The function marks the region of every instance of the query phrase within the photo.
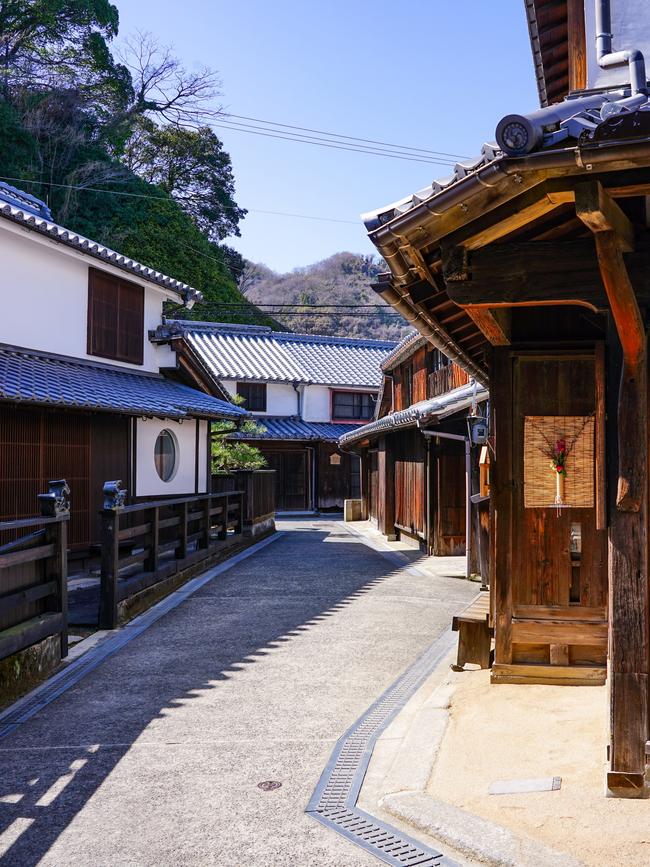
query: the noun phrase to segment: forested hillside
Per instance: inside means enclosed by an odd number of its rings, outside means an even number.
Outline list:
[[[210,318],[211,304],[243,302],[235,281],[245,264],[240,255],[223,244],[223,238],[239,234],[238,223],[246,213],[236,203],[231,161],[209,124],[215,105],[217,78],[211,69],[189,72],[169,50],[157,44],[154,37],[142,34],[121,45],[119,53],[113,47],[119,26],[118,9],[106,0],[17,0],[0,4],[0,178],[47,201],[57,221],[203,291],[209,305],[195,307],[193,318]],[[249,315],[225,316],[220,317],[249,321]]]
[[[248,265],[240,280],[240,287],[248,299],[257,304],[274,305],[263,309],[272,312],[275,319],[290,330],[358,337],[368,337],[386,339],[400,339],[408,329],[406,321],[394,313],[370,287],[379,273],[387,268],[385,263],[374,257],[343,252],[336,254],[316,264],[279,275],[263,265]],[[361,305],[382,305],[377,307]]]

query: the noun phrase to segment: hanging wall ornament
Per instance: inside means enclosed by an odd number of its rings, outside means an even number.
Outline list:
[[[543,507],[555,507],[558,515],[564,507],[593,507],[594,501],[593,466],[594,416],[526,416],[524,422],[524,504],[526,508]]]

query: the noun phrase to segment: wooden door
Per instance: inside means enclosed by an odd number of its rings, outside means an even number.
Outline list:
[[[446,441],[439,448],[436,460],[437,474],[437,501],[434,549],[435,554],[440,556],[465,555],[466,533],[465,521],[466,499],[466,474],[464,444]]]
[[[513,363],[512,474],[514,481],[511,548],[512,564],[511,663],[533,663],[550,665],[603,666],[606,658],[607,552],[606,531],[596,528],[596,491],[591,508],[525,507],[525,489],[532,475],[525,473],[524,442],[526,416],[588,417],[595,413],[596,376],[594,356],[577,355],[566,357],[517,357]]]
[[[309,507],[309,492],[308,453],[306,449],[298,449],[283,451],[265,451],[265,455],[269,468],[276,471],[276,511],[306,511]]]

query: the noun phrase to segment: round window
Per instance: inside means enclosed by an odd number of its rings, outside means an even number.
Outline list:
[[[155,466],[158,474],[162,481],[167,482],[173,478],[176,469],[177,461],[177,447],[176,438],[172,432],[167,429],[163,429],[159,434],[155,442],[154,455]]]

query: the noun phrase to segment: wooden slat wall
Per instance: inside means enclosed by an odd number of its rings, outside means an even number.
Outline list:
[[[464,444],[447,440],[440,443],[436,452],[435,495],[436,499],[435,508],[436,519],[433,527],[434,537],[432,544],[433,551],[437,556],[461,555],[465,553],[465,507],[466,489]]]
[[[524,353],[514,358],[511,412],[513,436],[511,469],[502,464],[507,458],[497,437],[497,484],[501,491],[511,473],[514,480],[511,547],[512,567],[506,575],[505,552],[497,549],[502,535],[497,533],[496,588],[497,649],[497,674],[499,664],[603,666],[606,658],[607,556],[606,531],[596,528],[596,508],[575,508],[559,510],[552,508],[524,508],[524,418],[528,415],[588,415],[594,412],[596,391],[594,358],[588,355],[536,356]],[[580,524],[582,540],[580,559],[572,561],[570,550],[571,524]],[[509,583],[509,593],[502,592]]]
[[[99,525],[98,512],[102,504],[102,487],[106,480],[120,478],[126,483],[128,476],[128,419],[124,417],[22,408],[7,406],[0,409],[0,520],[9,521],[33,516],[38,509],[37,495],[46,491],[49,480],[66,478],[71,490],[71,515],[68,541],[71,546],[78,547],[99,542]]]
[[[368,474],[369,478],[368,509],[370,518],[378,520],[378,457],[377,450],[371,450],[369,453],[369,470]]]
[[[426,521],[426,451],[422,435],[416,429],[407,429],[394,434],[390,437],[394,443],[395,457],[395,523],[400,528],[425,539]]]

